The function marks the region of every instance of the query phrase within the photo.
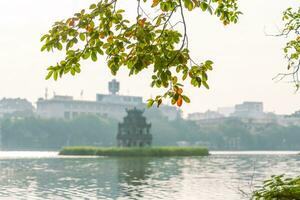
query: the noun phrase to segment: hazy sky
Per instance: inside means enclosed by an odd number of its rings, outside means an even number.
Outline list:
[[[203,111],[209,109],[213,110],[218,107],[229,106],[245,101],[263,101],[265,105],[265,110],[280,113],[289,113],[300,109],[300,93],[294,93],[293,85],[286,82],[275,83],[272,79],[275,75],[285,69],[286,64],[282,51],[286,38],[267,37],[265,33],[276,34],[282,25],[281,16],[284,9],[291,6],[296,8],[300,6],[300,1],[296,0],[240,0],[240,9],[244,13],[237,25],[224,26],[215,17],[195,11],[187,15],[188,30],[190,47],[193,57],[200,62],[205,59],[212,59],[215,63],[215,68],[209,75],[210,90],[186,87],[191,98],[192,103],[181,107],[185,113]],[[62,56],[58,53],[41,53],[39,39],[51,26],[56,21],[70,16],[75,12],[86,7],[93,2],[98,2],[91,0],[45,0],[41,1],[35,0],[0,0],[0,70],[0,97],[22,97],[34,102],[40,97],[44,95],[44,91],[47,86],[51,96],[54,90],[57,94],[72,95],[79,99],[81,89],[84,90],[84,98],[94,100],[96,93],[107,93],[107,83],[112,77],[105,65],[104,58],[97,63],[85,62],[80,75],[74,77],[68,76],[57,82],[44,80],[46,72],[46,67],[54,63]],[[122,70],[116,77],[121,83],[121,93],[143,96],[145,100],[157,92],[150,88],[150,74],[145,72],[137,76],[128,77],[128,70]],[[135,9],[135,1],[126,1],[128,9]]]

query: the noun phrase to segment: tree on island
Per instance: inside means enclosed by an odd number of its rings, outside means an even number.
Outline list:
[[[81,72],[81,60],[90,59],[96,62],[99,56],[106,55],[107,63],[111,72],[114,76],[121,67],[127,67],[130,75],[136,74],[148,68],[152,68],[153,72],[149,74],[152,78],[151,87],[163,88],[162,94],[148,100],[148,106],[152,106],[155,102],[159,107],[164,98],[169,98],[172,103],[180,107],[184,101],[189,104],[190,100],[183,92],[183,83],[189,81],[192,86],[199,87],[203,86],[209,89],[207,72],[212,69],[213,63],[210,59],[197,64],[189,53],[189,42],[185,17],[185,11],[198,11],[207,12],[218,17],[223,24],[237,23],[239,15],[243,14],[238,10],[237,0],[136,0],[136,20],[130,21],[124,17],[125,10],[118,8],[119,0],[102,0],[98,3],[91,5],[88,10],[82,10],[70,18],[55,23],[50,31],[41,38],[44,43],[41,49],[43,51],[64,50],[66,55],[64,59],[56,64],[49,67],[46,79],[53,77],[54,81],[68,73],[74,75]],[[298,74],[300,62],[300,38],[299,34],[300,20],[300,8],[295,11],[291,7],[284,12],[283,19],[286,24],[280,36],[292,37],[283,50],[288,61],[288,73],[280,73],[276,78],[280,80],[288,76],[292,76],[296,87],[299,88]],[[172,19],[180,19],[175,23],[171,23]]]

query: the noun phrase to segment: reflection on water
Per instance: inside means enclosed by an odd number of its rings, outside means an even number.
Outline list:
[[[249,199],[248,195],[255,185],[261,184],[261,181],[272,174],[278,174],[285,173],[291,176],[300,175],[300,156],[288,154],[262,153],[258,154],[250,153],[245,154],[235,153],[219,153],[206,157],[168,158],[116,158],[94,157],[86,158],[74,157],[70,158],[57,156],[57,153],[25,153],[15,153],[0,152],[0,199],[150,199],[161,199],[174,200],[191,199],[232,200]]]

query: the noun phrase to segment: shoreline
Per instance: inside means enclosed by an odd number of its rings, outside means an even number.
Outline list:
[[[138,148],[134,147],[130,148],[118,147],[103,147],[83,146],[72,146],[68,147],[64,147],[59,153],[59,155],[68,156],[103,156],[126,157],[160,157],[183,156],[208,156],[209,152],[207,148],[201,147],[154,147]]]

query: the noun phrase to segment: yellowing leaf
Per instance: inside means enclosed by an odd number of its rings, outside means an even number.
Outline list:
[[[75,20],[73,19],[71,19],[68,24],[70,27],[74,27],[75,23]]]
[[[181,96],[180,95],[177,101],[177,106],[180,107],[182,106],[183,101]]]
[[[113,36],[111,34],[107,39],[108,44],[109,43],[112,43],[113,41]]]
[[[146,20],[146,18],[142,18],[144,19],[140,19],[139,18],[138,23],[141,27],[144,27]]]
[[[160,1],[161,0],[153,0],[152,7],[154,7],[158,5]]]
[[[93,27],[89,25],[88,25],[86,29],[88,32],[92,32],[93,31]]]
[[[183,93],[183,89],[181,88],[180,87],[177,91],[177,93],[181,95]]]
[[[103,39],[105,36],[106,35],[102,32],[99,33],[99,38]]]

